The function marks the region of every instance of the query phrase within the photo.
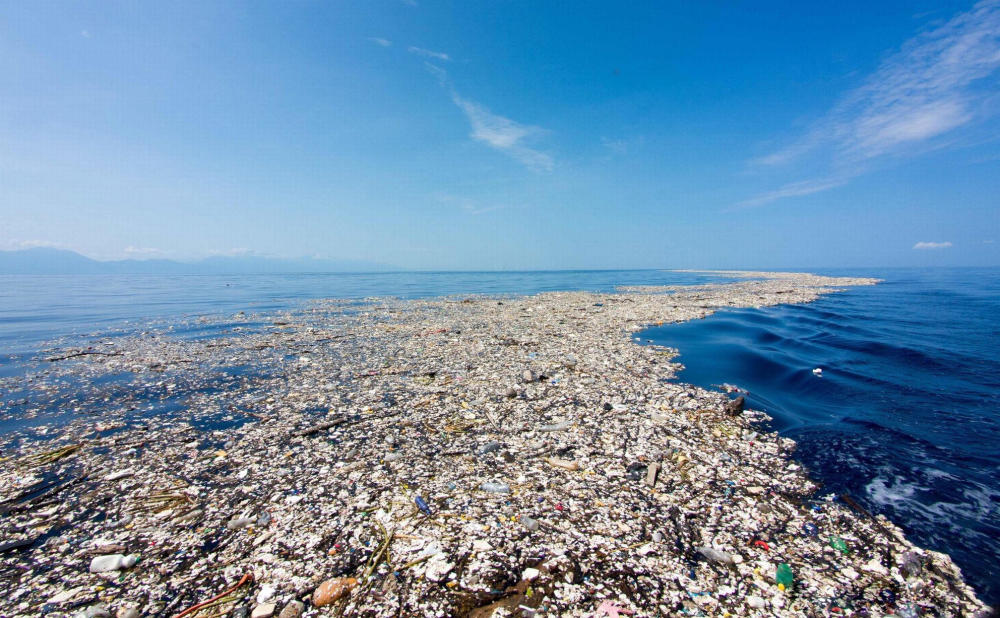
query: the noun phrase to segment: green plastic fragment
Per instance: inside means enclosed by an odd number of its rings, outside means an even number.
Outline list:
[[[775,578],[776,583],[784,586],[785,589],[791,589],[794,579],[791,567],[786,563],[780,563],[776,569]]]
[[[833,534],[830,538],[829,543],[831,547],[839,551],[844,554],[850,553],[848,547],[845,541],[839,537]]]

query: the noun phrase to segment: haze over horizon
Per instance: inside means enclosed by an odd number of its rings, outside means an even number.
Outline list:
[[[405,269],[726,268],[964,265],[1000,265],[1000,0],[825,5],[774,2],[748,7],[673,3],[644,7],[583,3],[569,9],[526,2],[478,5],[388,0],[354,4],[309,2],[267,5],[58,2],[39,4],[0,2],[0,250],[55,246],[101,260],[162,258],[187,262],[209,256],[305,257],[391,264]]]

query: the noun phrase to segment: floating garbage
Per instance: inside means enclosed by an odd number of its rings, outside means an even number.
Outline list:
[[[509,485],[505,483],[491,482],[485,482],[479,485],[480,490],[490,493],[510,493],[511,489]]]
[[[791,567],[786,563],[780,563],[777,568],[775,574],[775,581],[780,590],[787,590],[792,587],[794,579]]]
[[[0,615],[66,615],[92,610],[120,616],[397,616],[828,615],[834,593],[852,602],[854,615],[886,613],[885,588],[895,593],[895,608],[916,607],[941,615],[974,615],[984,609],[947,556],[918,549],[887,519],[866,517],[841,501],[827,501],[792,458],[795,442],[766,430],[767,415],[719,391],[677,383],[676,350],[631,341],[646,325],[700,318],[721,307],[807,302],[845,286],[874,282],[794,274],[756,275],[732,284],[632,288],[615,293],[557,292],[525,297],[332,300],[312,302],[295,311],[191,318],[184,324],[151,325],[129,335],[53,342],[22,376],[0,375],[0,421],[30,420],[40,425],[0,435]]]

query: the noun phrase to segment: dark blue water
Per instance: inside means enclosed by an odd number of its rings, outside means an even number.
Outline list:
[[[703,320],[649,329],[642,338],[680,349],[681,381],[707,386],[729,383],[747,390],[748,405],[772,414],[775,428],[799,443],[798,455],[828,492],[851,494],[872,511],[883,512],[921,545],[951,554],[986,602],[1000,604],[1000,269],[937,269],[855,272],[886,279],[884,283],[827,296],[812,304],[723,311]],[[821,378],[812,372],[821,367]]]

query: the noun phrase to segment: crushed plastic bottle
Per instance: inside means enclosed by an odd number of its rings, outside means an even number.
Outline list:
[[[794,579],[793,573],[791,567],[786,563],[780,563],[776,569],[775,580],[780,590],[791,589]]]
[[[432,512],[429,506],[420,495],[415,497],[415,502],[417,506],[421,511],[427,515],[432,515]]]
[[[901,618],[919,618],[919,613],[915,606],[908,603],[896,609],[896,614]]]
[[[537,430],[541,432],[550,432],[563,431],[568,429],[572,426],[573,422],[569,420],[553,424],[539,426]]]
[[[734,559],[731,554],[717,550],[707,546],[697,548],[698,552],[709,561],[724,564],[734,564]]]
[[[484,482],[479,487],[481,490],[489,493],[511,493],[511,489],[509,485],[505,483],[491,482]]]
[[[835,535],[832,535],[829,540],[830,546],[845,555],[849,553],[849,549],[845,541],[841,538]]]
[[[802,525],[803,533],[808,536],[815,537],[819,535],[818,527],[813,522],[808,522]]]
[[[97,556],[92,559],[89,569],[91,573],[99,573],[115,571],[125,568],[130,568],[138,562],[138,556],[134,555],[111,554],[107,555]]]

